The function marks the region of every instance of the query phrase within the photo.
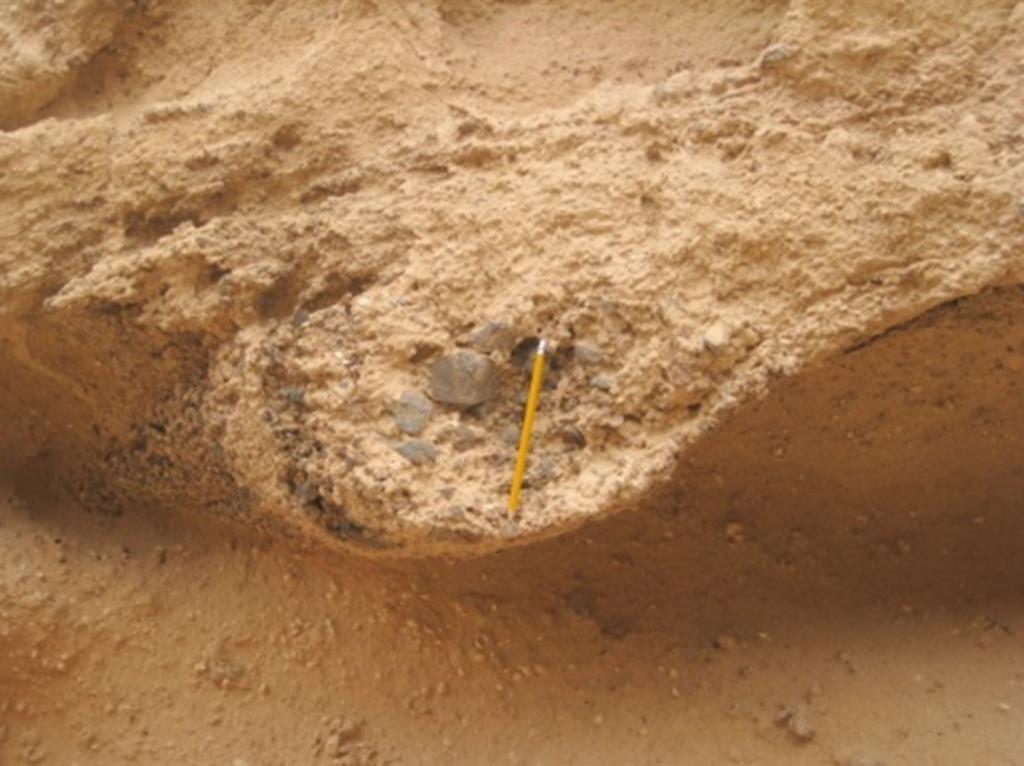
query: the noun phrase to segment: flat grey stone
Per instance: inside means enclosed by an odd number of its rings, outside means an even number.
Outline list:
[[[597,345],[586,341],[579,341],[574,343],[573,350],[574,358],[581,363],[589,365],[596,365],[601,364],[604,360],[604,353]]]
[[[496,372],[494,363],[487,357],[475,351],[461,350],[440,358],[431,366],[430,397],[436,401],[463,407],[471,407],[482,403],[493,397],[496,387]]]
[[[416,390],[410,389],[403,392],[394,407],[393,413],[397,427],[404,433],[411,435],[419,435],[426,427],[432,414],[434,405],[428,397]]]
[[[468,343],[475,349],[487,353],[494,351],[508,354],[516,344],[516,332],[506,324],[501,322],[489,322],[474,330],[469,336]]]
[[[436,447],[428,442],[421,440],[410,440],[401,444],[395,448],[398,453],[415,465],[423,465],[435,463],[438,453]]]

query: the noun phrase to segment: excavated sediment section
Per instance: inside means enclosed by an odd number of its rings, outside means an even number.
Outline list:
[[[954,300],[1023,281],[1024,211],[1022,163],[1024,4],[989,0],[958,8],[943,2],[858,3],[846,9],[827,2],[612,3],[583,7],[551,2],[129,3],[71,0],[42,12],[29,2],[11,6],[2,33],[18,43],[0,59],[5,133],[0,134],[0,400],[7,469],[46,464],[75,499],[107,514],[139,502],[155,508],[180,505],[360,551],[411,555],[479,553],[555,535],[590,520],[644,504],[729,411],[771,393],[784,380]],[[555,348],[521,514],[511,521],[504,510],[530,344],[543,335]],[[430,387],[433,366],[458,349],[471,351],[492,377],[479,405],[452,404]],[[402,397],[420,403],[413,426],[400,423]]]

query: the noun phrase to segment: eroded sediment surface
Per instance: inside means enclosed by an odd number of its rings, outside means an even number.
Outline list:
[[[607,3],[578,6],[541,2],[157,3],[69,0],[58,7],[16,2],[3,19],[0,157],[0,405],[8,468],[48,460],[83,503],[110,510],[130,502],[190,506],[367,550],[414,554],[480,551],[563,531],[584,520],[642,504],[725,412],[770,392],[777,381],[954,299],[1020,280],[1024,237],[1021,159],[1023,6],[1009,2],[860,3],[841,9],[828,2]],[[509,523],[503,511],[525,383],[522,361],[538,335],[555,347],[521,516]],[[480,355],[492,380],[478,405],[428,401],[432,365],[462,347]],[[419,403],[413,428],[399,429],[403,393]]]

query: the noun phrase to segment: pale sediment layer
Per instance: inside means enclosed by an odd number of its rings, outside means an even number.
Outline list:
[[[9,41],[0,64],[0,418],[5,430],[4,469],[49,464],[62,485],[90,507],[114,513],[127,502],[190,507],[371,552],[470,553],[557,534],[591,518],[647,503],[725,413],[767,395],[788,375],[824,364],[953,300],[1023,281],[1024,4],[757,2],[600,4],[447,2],[321,4],[70,0],[46,10],[18,2],[5,14],[0,32]],[[521,514],[509,521],[505,502],[531,347],[541,336],[554,348]],[[1009,344],[1004,364],[1020,366],[1022,346]]]

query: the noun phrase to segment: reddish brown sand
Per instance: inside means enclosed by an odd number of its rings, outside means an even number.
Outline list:
[[[1024,295],[1013,289],[952,306],[781,386],[770,399],[742,411],[693,451],[649,505],[549,542],[469,561],[374,562],[248,534],[237,526],[215,527],[194,516],[132,507],[117,518],[87,513],[46,497],[55,477],[41,469],[23,471],[2,508],[0,750],[5,763],[392,764],[1003,764],[1024,764],[1024,572],[1021,568],[1024,410],[1018,371],[1004,366],[1005,348],[1024,349]]]

